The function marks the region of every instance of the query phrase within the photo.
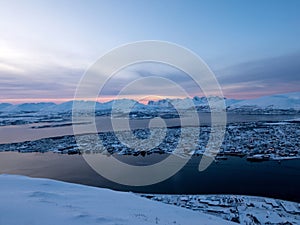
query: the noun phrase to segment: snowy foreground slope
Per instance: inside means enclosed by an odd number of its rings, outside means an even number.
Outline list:
[[[189,225],[196,224],[206,225],[223,224],[235,224],[216,217],[174,206],[168,205],[142,198],[131,193],[118,192],[110,190],[60,182],[47,179],[37,179],[20,176],[10,175],[0,175],[0,185],[1,189],[0,196],[0,225],[54,225],[65,225],[100,224],[115,225],[120,224],[124,225],[149,224],[185,224]]]

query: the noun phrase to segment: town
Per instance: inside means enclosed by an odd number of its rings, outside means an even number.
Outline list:
[[[211,126],[201,126],[199,127],[171,127],[166,129],[166,135],[161,143],[156,143],[154,148],[144,151],[143,146],[139,146],[139,149],[134,149],[127,146],[121,142],[118,138],[123,136],[122,140],[127,137],[128,133],[132,133],[137,138],[143,140],[148,138],[150,134],[150,129],[135,129],[131,131],[104,132],[96,134],[88,134],[76,136],[72,135],[60,137],[47,138],[34,141],[28,141],[20,143],[0,144],[0,151],[17,151],[22,153],[31,152],[46,152],[51,151],[55,153],[68,154],[85,154],[100,153],[138,156],[139,155],[146,156],[153,153],[164,154],[177,154],[182,157],[192,155],[198,155],[207,154],[206,149],[211,129]],[[228,156],[246,157],[250,161],[280,160],[298,158],[300,157],[300,144],[299,140],[300,132],[300,123],[296,119],[295,121],[275,122],[257,122],[229,123],[226,128],[225,136],[217,156],[215,160],[226,160]],[[189,149],[189,143],[184,143],[185,137],[181,137],[184,132],[190,135],[199,134],[198,142],[195,149]],[[165,130],[162,128],[152,128],[151,132],[155,131],[155,135],[164,135]],[[173,152],[176,148],[180,137],[183,141],[184,148],[180,148]]]

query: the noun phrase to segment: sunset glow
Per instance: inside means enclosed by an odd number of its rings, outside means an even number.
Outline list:
[[[154,1],[150,4],[142,1],[130,1],[126,4],[116,1],[89,1],[89,5],[83,2],[59,1],[38,2],[33,0],[25,1],[1,1],[0,14],[0,79],[0,102],[20,103],[25,102],[51,101],[58,103],[68,101],[73,99],[79,82],[85,71],[103,55],[112,49],[127,43],[143,40],[161,40],[175,43],[188,48],[204,60],[215,74],[221,86],[224,96],[228,98],[245,99],[254,98],[266,95],[299,91],[300,83],[299,79],[300,69],[299,63],[300,51],[300,18],[298,1],[277,1],[274,5],[267,1],[259,2],[260,8],[252,2],[226,2],[194,1],[187,4],[183,1],[164,1],[165,7],[161,7],[161,1]],[[170,78],[174,75],[172,71],[153,67],[142,68],[138,71],[130,71],[118,78],[120,87],[133,77],[143,77],[147,72]],[[178,73],[173,80],[188,89],[190,96],[204,96],[199,90],[194,90],[187,80]],[[144,93],[136,93],[131,95],[117,97],[139,100],[140,96],[151,94],[146,92],[150,87],[143,86]],[[100,96],[102,101],[108,101],[114,98],[115,90],[109,90],[104,96]],[[170,93],[157,93],[164,98],[181,98],[185,97]],[[177,15],[180,8],[180,17]]]

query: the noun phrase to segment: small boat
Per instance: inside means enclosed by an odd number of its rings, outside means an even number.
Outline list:
[[[257,155],[248,156],[247,159],[249,161],[257,162],[269,160],[270,155],[269,157],[269,155],[255,154]]]
[[[225,156],[217,156],[216,155],[215,160],[226,160],[229,159]]]
[[[235,156],[242,157],[246,156],[246,153],[242,152],[238,151],[240,152],[225,152],[224,154],[231,156]]]

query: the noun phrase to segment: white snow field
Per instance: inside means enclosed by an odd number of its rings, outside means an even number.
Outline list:
[[[162,203],[149,200],[138,196],[132,193],[121,192],[75,184],[66,183],[47,179],[40,179],[14,175],[0,175],[0,185],[1,189],[0,196],[0,225],[84,225],[88,224],[95,225],[135,225],[160,224],[164,225],[173,224],[179,225],[182,224],[191,225],[195,224],[200,225],[231,224],[235,224],[214,216]]]

